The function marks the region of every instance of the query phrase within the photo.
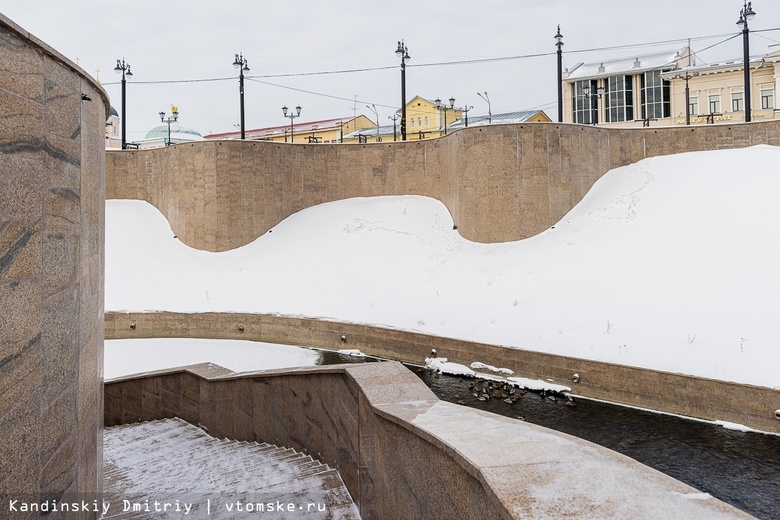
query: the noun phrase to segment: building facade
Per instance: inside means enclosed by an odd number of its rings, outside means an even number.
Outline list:
[[[289,124],[244,131],[246,140],[255,140],[298,143],[337,143],[345,141],[343,137],[360,129],[375,128],[375,124],[363,114],[356,117],[346,117]],[[207,140],[234,139],[240,139],[240,131],[209,134],[203,137]]]
[[[564,122],[627,127],[658,125],[713,124],[745,121],[743,60],[734,60],[712,65],[698,65],[688,47],[673,51],[591,63],[580,63],[564,72]],[[775,96],[780,83],[780,45],[771,47],[768,55],[753,57],[750,62],[751,72],[751,112],[754,119],[780,118],[780,114],[775,109]]]

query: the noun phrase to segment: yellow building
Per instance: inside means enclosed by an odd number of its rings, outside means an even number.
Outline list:
[[[710,65],[697,65],[688,47],[679,50],[590,63],[580,63],[566,70],[563,77],[564,89],[564,122],[624,127],[659,125],[668,126],[686,124],[686,114],[692,124],[745,122],[744,103],[744,72],[742,59]],[[780,118],[780,113],[775,110],[775,94],[780,84],[780,45],[771,46],[769,54],[751,58],[751,113],[753,119]],[[686,82],[689,95],[688,112],[685,103]]]
[[[687,115],[691,124],[745,122],[744,83],[744,65],[742,59],[706,65],[694,65],[661,74],[663,78],[671,81],[671,107],[672,121],[668,124],[685,125]],[[770,46],[770,52],[764,56],[755,56],[750,59],[750,71],[751,119],[755,121],[780,118],[780,111],[776,107],[775,93],[780,86],[780,45]],[[685,103],[686,77],[689,96],[689,110],[686,115]]]
[[[292,129],[290,124],[250,130],[245,130],[245,139],[250,140],[258,140],[280,142],[309,143],[337,143],[342,142],[344,136],[362,128],[372,128],[376,126],[364,114],[356,117],[346,117],[298,123],[293,122]],[[234,131],[223,133],[217,133],[204,136],[206,140],[229,139],[240,139],[240,132]]]
[[[463,112],[449,105],[447,100],[437,103],[416,95],[406,106],[407,125],[406,126],[407,140],[416,140],[443,136],[449,131],[448,127],[462,117]]]

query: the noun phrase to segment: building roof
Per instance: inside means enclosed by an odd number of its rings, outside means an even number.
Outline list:
[[[492,114],[492,116],[484,115],[472,116],[468,118],[468,126],[482,126],[492,124],[514,124],[526,122],[540,113],[549,121],[549,118],[543,111],[539,110],[524,110],[520,111]],[[465,127],[465,118],[461,118],[448,125],[448,129],[453,130]]]
[[[710,73],[721,72],[732,70],[743,70],[744,61],[742,57],[736,59],[728,60],[717,63],[698,65],[694,65],[667,72],[662,74],[663,77],[667,78],[686,73],[697,75],[702,75]],[[766,55],[756,55],[750,57],[750,63],[751,67],[755,65],[760,65],[764,63]]]
[[[341,124],[345,124],[361,116],[349,116],[345,117],[305,122],[297,123],[292,123],[294,133],[305,133],[318,130],[331,129]],[[249,130],[245,130],[245,137],[248,139],[269,137],[286,133],[290,128],[290,123],[280,125]],[[240,139],[240,131],[231,131],[233,132],[215,133],[209,134],[203,137],[208,140],[225,139]]]
[[[589,63],[580,63],[568,70],[569,74],[563,81],[570,82],[586,79],[594,79],[629,73],[636,74],[652,70],[673,68],[678,60],[689,52],[688,47],[671,51],[667,51],[651,54],[635,56]]]
[[[369,138],[376,137],[377,133],[377,126],[372,127],[361,128],[353,132],[344,135],[344,139],[351,139],[356,138],[360,135],[366,136]],[[394,129],[393,125],[382,125],[378,127],[380,137],[393,136],[394,132]],[[400,130],[400,124],[396,124],[395,131],[396,135],[400,138],[401,133]]]
[[[197,140],[202,140],[203,136],[196,130],[190,128],[184,127],[177,123],[175,123],[170,126],[171,139],[192,141]],[[164,124],[152,128],[146,135],[144,139],[149,139],[168,138],[168,124]]]

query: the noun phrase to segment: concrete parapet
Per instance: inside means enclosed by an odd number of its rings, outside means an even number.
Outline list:
[[[0,215],[0,434],[0,496],[35,502],[73,498],[93,498],[102,490],[102,390],[105,176],[104,138],[109,102],[104,90],[80,68],[0,14]],[[0,506],[0,516],[6,517],[8,501]],[[94,511],[68,517],[96,517]]]
[[[204,364],[125,378],[105,383],[106,426],[139,421],[178,417],[200,426],[214,436],[247,441],[267,442],[304,451],[338,469],[364,519],[403,518],[556,518],[573,517],[606,518],[750,518],[738,510],[631,459],[582,440],[518,421],[440,401],[415,375],[396,362],[386,362],[233,374],[219,366]]]
[[[334,350],[347,348],[358,349],[369,355],[422,365],[432,349],[436,349],[438,356],[467,365],[475,361],[510,369],[520,376],[549,380],[571,387],[574,394],[586,397],[708,420],[720,420],[741,424],[762,431],[780,433],[780,421],[775,416],[775,410],[780,409],[780,389],[765,388],[691,376],[485,344],[369,325],[274,315],[231,313],[205,313],[189,314],[165,312],[148,313],[106,313],[106,337],[111,339],[174,337],[240,339],[307,346]],[[578,375],[578,382],[572,381],[574,374]]]
[[[179,239],[191,247],[212,251],[229,250],[249,243],[292,214],[317,204],[349,198],[388,195],[425,195],[443,201],[460,233],[469,240],[480,242],[513,241],[533,236],[559,221],[607,171],[648,157],[692,151],[736,148],[759,144],[780,145],[780,120],[747,124],[627,129],[610,129],[571,124],[537,123],[465,128],[438,139],[358,145],[322,144],[289,144],[253,141],[215,141],[181,144],[154,150],[107,152],[107,198],[112,199],[137,199],[149,201],[166,216]]]

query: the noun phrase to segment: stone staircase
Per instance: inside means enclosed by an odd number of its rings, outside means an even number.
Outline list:
[[[299,452],[263,443],[222,440],[212,437],[199,428],[178,418],[104,428],[104,480],[105,502],[109,507],[105,519],[222,519],[269,518],[360,519],[359,513],[337,471]]]

